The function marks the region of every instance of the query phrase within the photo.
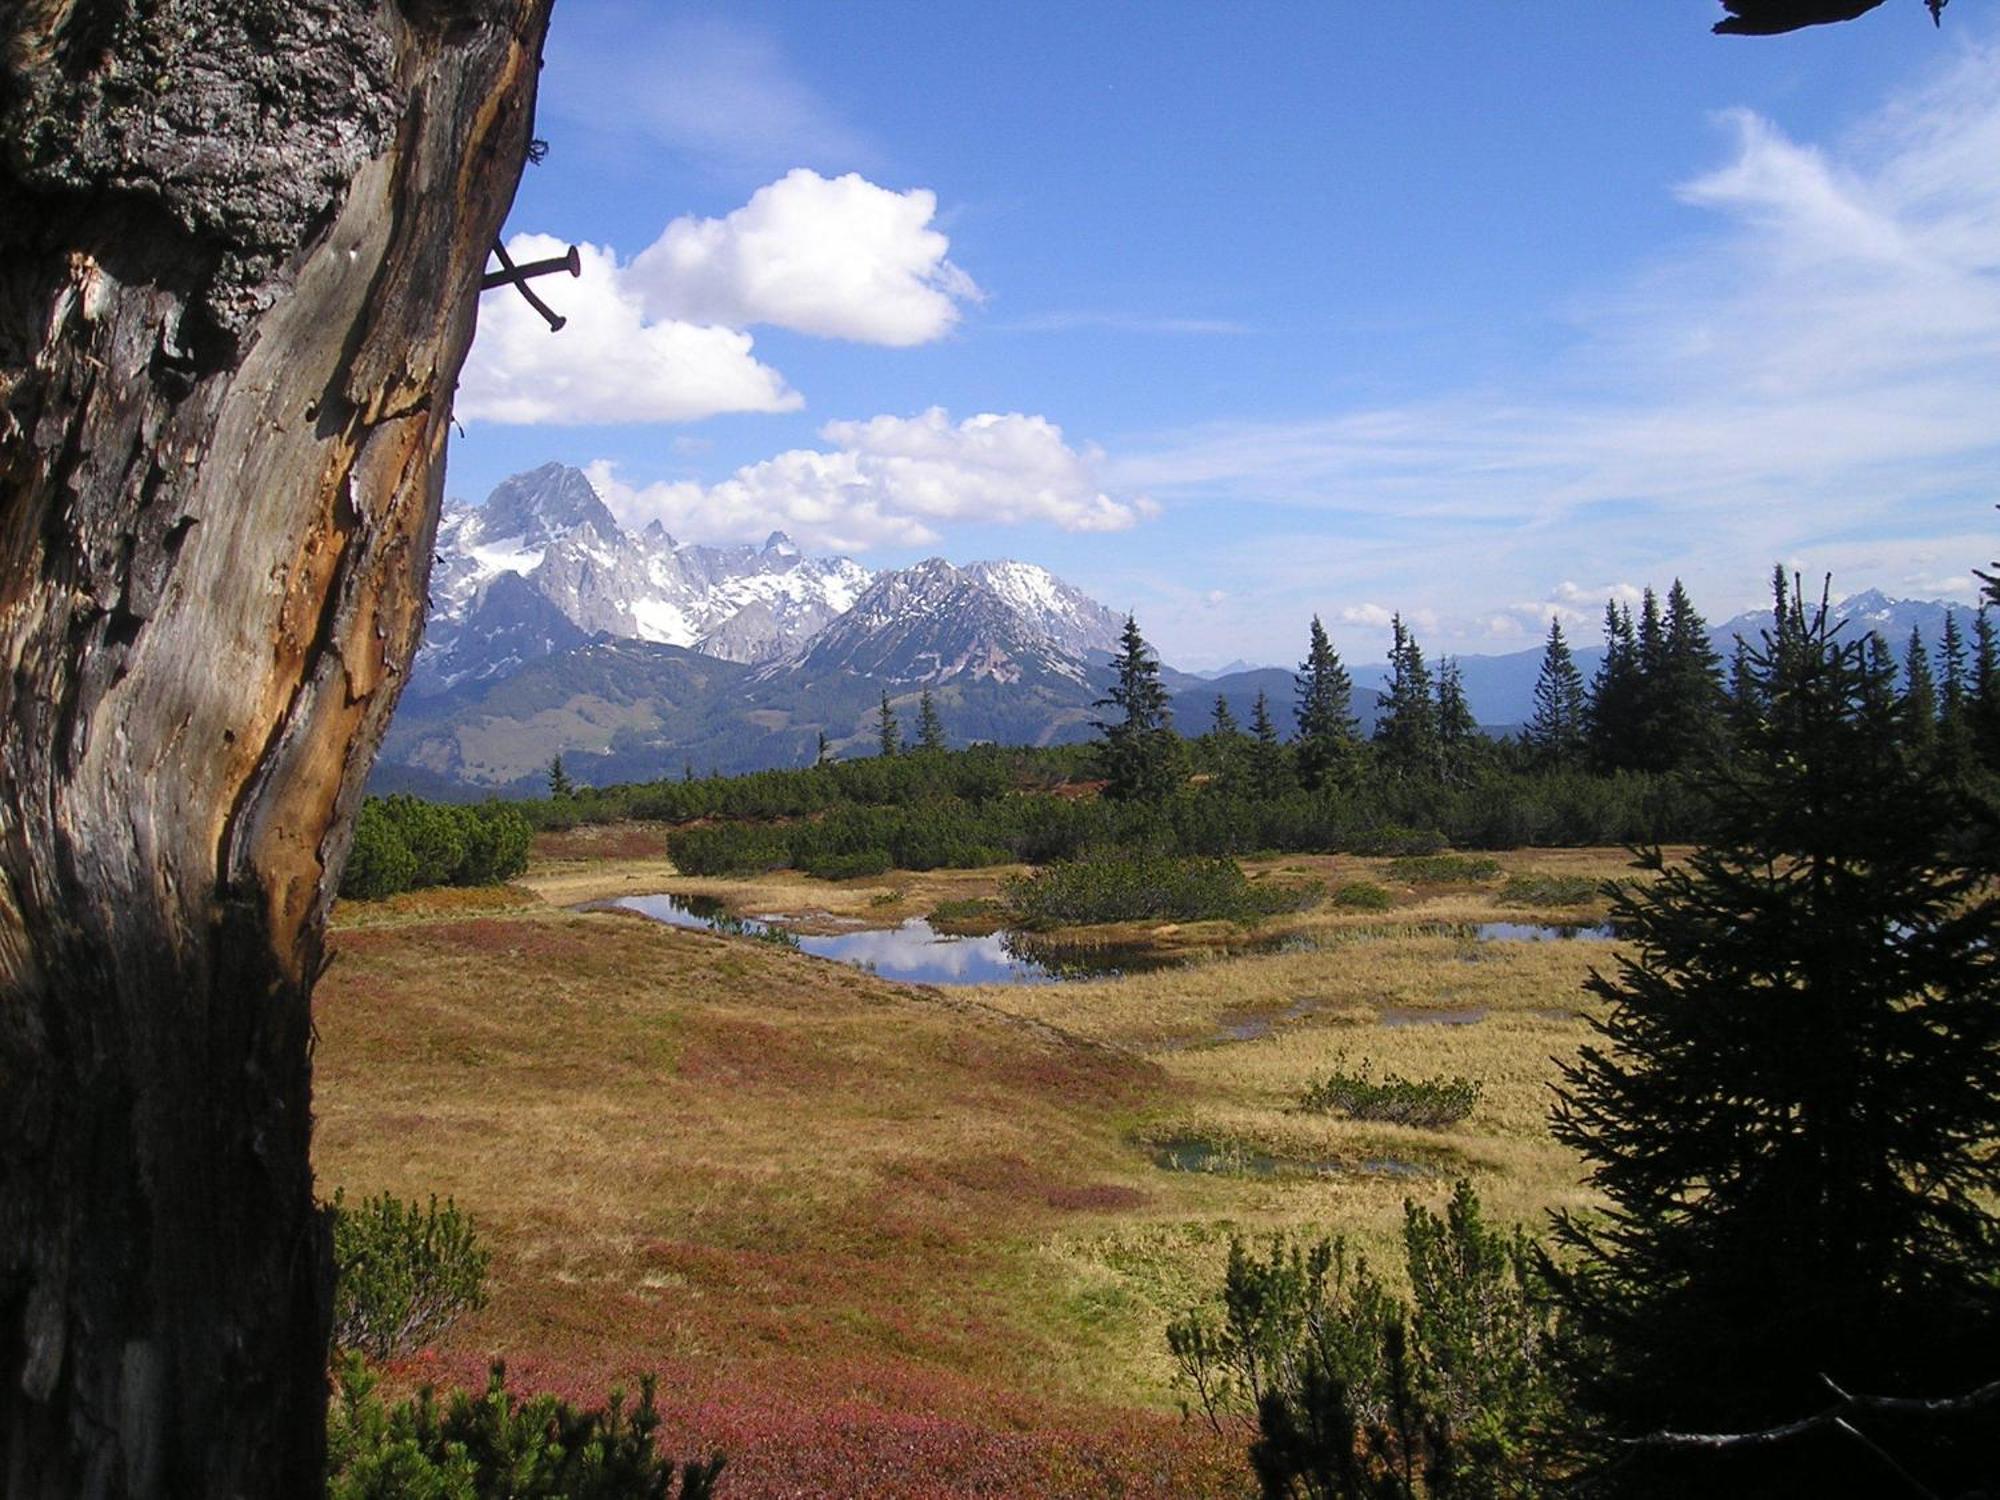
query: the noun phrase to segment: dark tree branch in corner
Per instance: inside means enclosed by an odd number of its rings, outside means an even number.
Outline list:
[[[1921,1416],[1961,1415],[2000,1401],[2000,1379],[1957,1397],[1943,1398],[1889,1397],[1847,1393],[1826,1376],[1821,1377],[1838,1398],[1836,1404],[1810,1417],[1753,1432],[1733,1434],[1697,1434],[1662,1432],[1628,1440],[1631,1446],[1723,1451],[1773,1446],[1841,1422],[1843,1418],[1869,1412]]]
[[[1714,33],[1735,35],[1776,35],[1817,25],[1842,23],[1856,19],[1881,5],[1884,0],[1722,0],[1730,15],[1713,27]],[[1941,24],[1941,14],[1949,0],[1924,0],[1935,24]]]

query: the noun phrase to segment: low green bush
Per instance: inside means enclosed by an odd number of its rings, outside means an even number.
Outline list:
[[[1262,1494],[1337,1500],[1491,1500],[1498,1495],[1527,1500],[1564,1493],[1564,1450],[1546,1439],[1562,1415],[1569,1394],[1537,1252],[1518,1227],[1509,1233],[1488,1224],[1470,1184],[1459,1182],[1442,1216],[1406,1199],[1403,1242],[1410,1301],[1404,1301],[1339,1239],[1304,1244],[1274,1238],[1264,1255],[1233,1239],[1219,1293],[1168,1324],[1167,1340],[1190,1410],[1198,1410],[1219,1437],[1245,1440]]]
[[[639,1401],[627,1412],[623,1392],[614,1389],[606,1407],[579,1410],[549,1394],[522,1400],[506,1390],[504,1365],[493,1365],[483,1395],[454,1391],[442,1404],[428,1385],[408,1400],[387,1408],[376,1391],[377,1377],[354,1355],[337,1367],[337,1389],[327,1417],[328,1500],[525,1500],[531,1496],[565,1500],[712,1500],[724,1457],[681,1465],[658,1451],[659,1415],[654,1377],[642,1377]]]
[[[477,1244],[470,1221],[448,1199],[441,1208],[433,1194],[427,1208],[382,1194],[349,1209],[338,1189],[331,1204],[336,1274],[332,1338],[333,1346],[383,1360],[407,1353],[429,1342],[463,1312],[482,1307],[489,1253]]]
[[[533,830],[526,816],[515,806],[493,802],[478,806],[431,803],[414,797],[400,795],[364,801],[338,892],[347,899],[376,900],[410,889],[449,884],[462,886],[501,883],[519,874],[526,867]]]
[[[928,921],[934,930],[964,935],[988,932],[1003,924],[1007,909],[998,901],[987,898],[966,899],[949,899],[938,902],[929,913]]]
[[[1386,871],[1390,879],[1409,884],[1472,884],[1489,879],[1500,873],[1499,861],[1487,856],[1467,856],[1451,854],[1400,856],[1391,861]]]
[[[816,878],[832,881],[881,875],[893,868],[893,862],[888,852],[879,848],[819,856],[802,867],[805,873]]]
[[[1003,897],[1011,913],[1024,926],[1037,927],[1134,921],[1257,920],[1276,914],[1301,910],[1319,901],[1324,889],[1322,882],[1251,882],[1233,860],[1143,853],[1110,852],[1053,864],[1031,876],[1014,878],[1003,886]]]
[[[378,800],[365,801],[357,820],[346,866],[343,871],[339,891],[343,898],[358,900],[380,900],[412,887],[419,866],[398,824]]]
[[[1394,896],[1388,889],[1374,882],[1363,880],[1344,883],[1333,891],[1332,900],[1335,906],[1349,910],[1379,911],[1391,908],[1394,904]]]
[[[1584,904],[1596,898],[1602,890],[1602,882],[1589,877],[1528,872],[1510,877],[1498,896],[1502,904],[1521,906],[1564,906]]]
[[[1358,831],[1349,842],[1354,853],[1373,856],[1414,856],[1435,854],[1448,847],[1449,841],[1444,833],[1434,828],[1413,828],[1391,823]]]
[[[786,828],[765,824],[699,825],[674,831],[667,842],[672,863],[684,874],[699,876],[758,874],[787,866],[792,861]]]
[[[1390,1073],[1378,1081],[1370,1078],[1365,1059],[1357,1072],[1337,1071],[1307,1088],[1299,1104],[1306,1111],[1339,1114],[1353,1119],[1411,1126],[1438,1128],[1458,1123],[1468,1117],[1483,1091],[1480,1082],[1456,1075],[1414,1080]]]

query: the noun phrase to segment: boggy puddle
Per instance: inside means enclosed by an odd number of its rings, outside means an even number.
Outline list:
[[[1337,930],[1323,940],[1311,934],[1292,933],[1188,950],[1162,951],[1146,943],[1092,943],[1002,929],[985,935],[962,936],[939,932],[924,918],[910,918],[891,928],[864,927],[828,934],[798,932],[778,920],[736,916],[716,897],[666,892],[585,903],[580,909],[625,909],[673,925],[771,941],[902,981],[941,986],[982,984],[1035,985],[1071,980],[1112,978],[1244,953],[1319,950],[1358,936]],[[1417,924],[1399,930],[1406,933],[1440,933],[1481,942],[1524,941],[1609,941],[1618,935],[1611,926],[1496,922],[1476,924]],[[1248,1041],[1269,1033],[1272,1022],[1296,1018],[1289,1012],[1276,1017],[1253,1017],[1231,1022],[1214,1041]]]
[[[1419,1161],[1389,1156],[1373,1156],[1357,1160],[1285,1158],[1239,1146],[1220,1144],[1197,1137],[1171,1137],[1151,1144],[1153,1164],[1162,1170],[1276,1178],[1288,1176],[1327,1177],[1366,1176],[1412,1178],[1432,1176],[1432,1170]]]
[[[958,936],[938,932],[924,918],[909,918],[895,927],[859,929],[831,934],[798,933],[774,921],[733,916],[715,897],[661,893],[586,904],[586,909],[625,909],[671,925],[777,942],[809,954],[863,968],[889,979],[939,986],[983,984],[1038,985],[1073,979],[1115,977],[1131,972],[1175,966],[1184,961],[1179,955],[1160,955],[1141,945],[1072,945],[1005,930],[979,936]]]

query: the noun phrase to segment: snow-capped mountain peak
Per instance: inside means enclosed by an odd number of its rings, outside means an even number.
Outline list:
[[[762,661],[791,649],[850,606],[873,576],[851,559],[808,557],[780,531],[760,548],[679,543],[656,521],[637,534],[623,530],[580,470],[553,463],[503,481],[482,506],[451,503],[439,525],[428,637],[417,664],[414,687],[420,693],[491,675],[557,647],[540,611],[534,628],[526,629],[519,589],[493,589],[502,576],[519,576],[577,630],[695,649],[736,661]]]
[[[1121,623],[1107,610],[1036,565],[1007,561],[979,562],[961,568],[935,556],[901,570],[878,575],[847,612],[807,642],[789,661],[773,664],[764,673],[849,671],[895,683],[932,683],[963,675],[1011,683],[1048,674],[1082,682],[1089,653],[1110,649]]]
[[[756,546],[678,543],[657,520],[635,533],[622,528],[580,470],[553,463],[505,480],[481,507],[453,502],[440,522],[428,633],[412,682],[418,696],[505,674],[596,634],[680,647],[737,662],[768,663],[771,672],[839,667],[895,681],[939,681],[962,674],[1008,683],[1047,673],[1081,683],[1090,654],[1115,649],[1121,620],[1040,566],[1006,559],[956,566],[936,556],[879,577],[849,558],[809,556],[781,529]]]

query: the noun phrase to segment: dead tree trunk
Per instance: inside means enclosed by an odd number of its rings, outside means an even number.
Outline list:
[[[294,1497],[321,1489],[329,1258],[310,1178],[309,993],[360,787],[421,627],[452,392],[472,333],[479,276],[524,161],[549,0],[0,0],[0,785],[0,1490],[10,1497]]]

